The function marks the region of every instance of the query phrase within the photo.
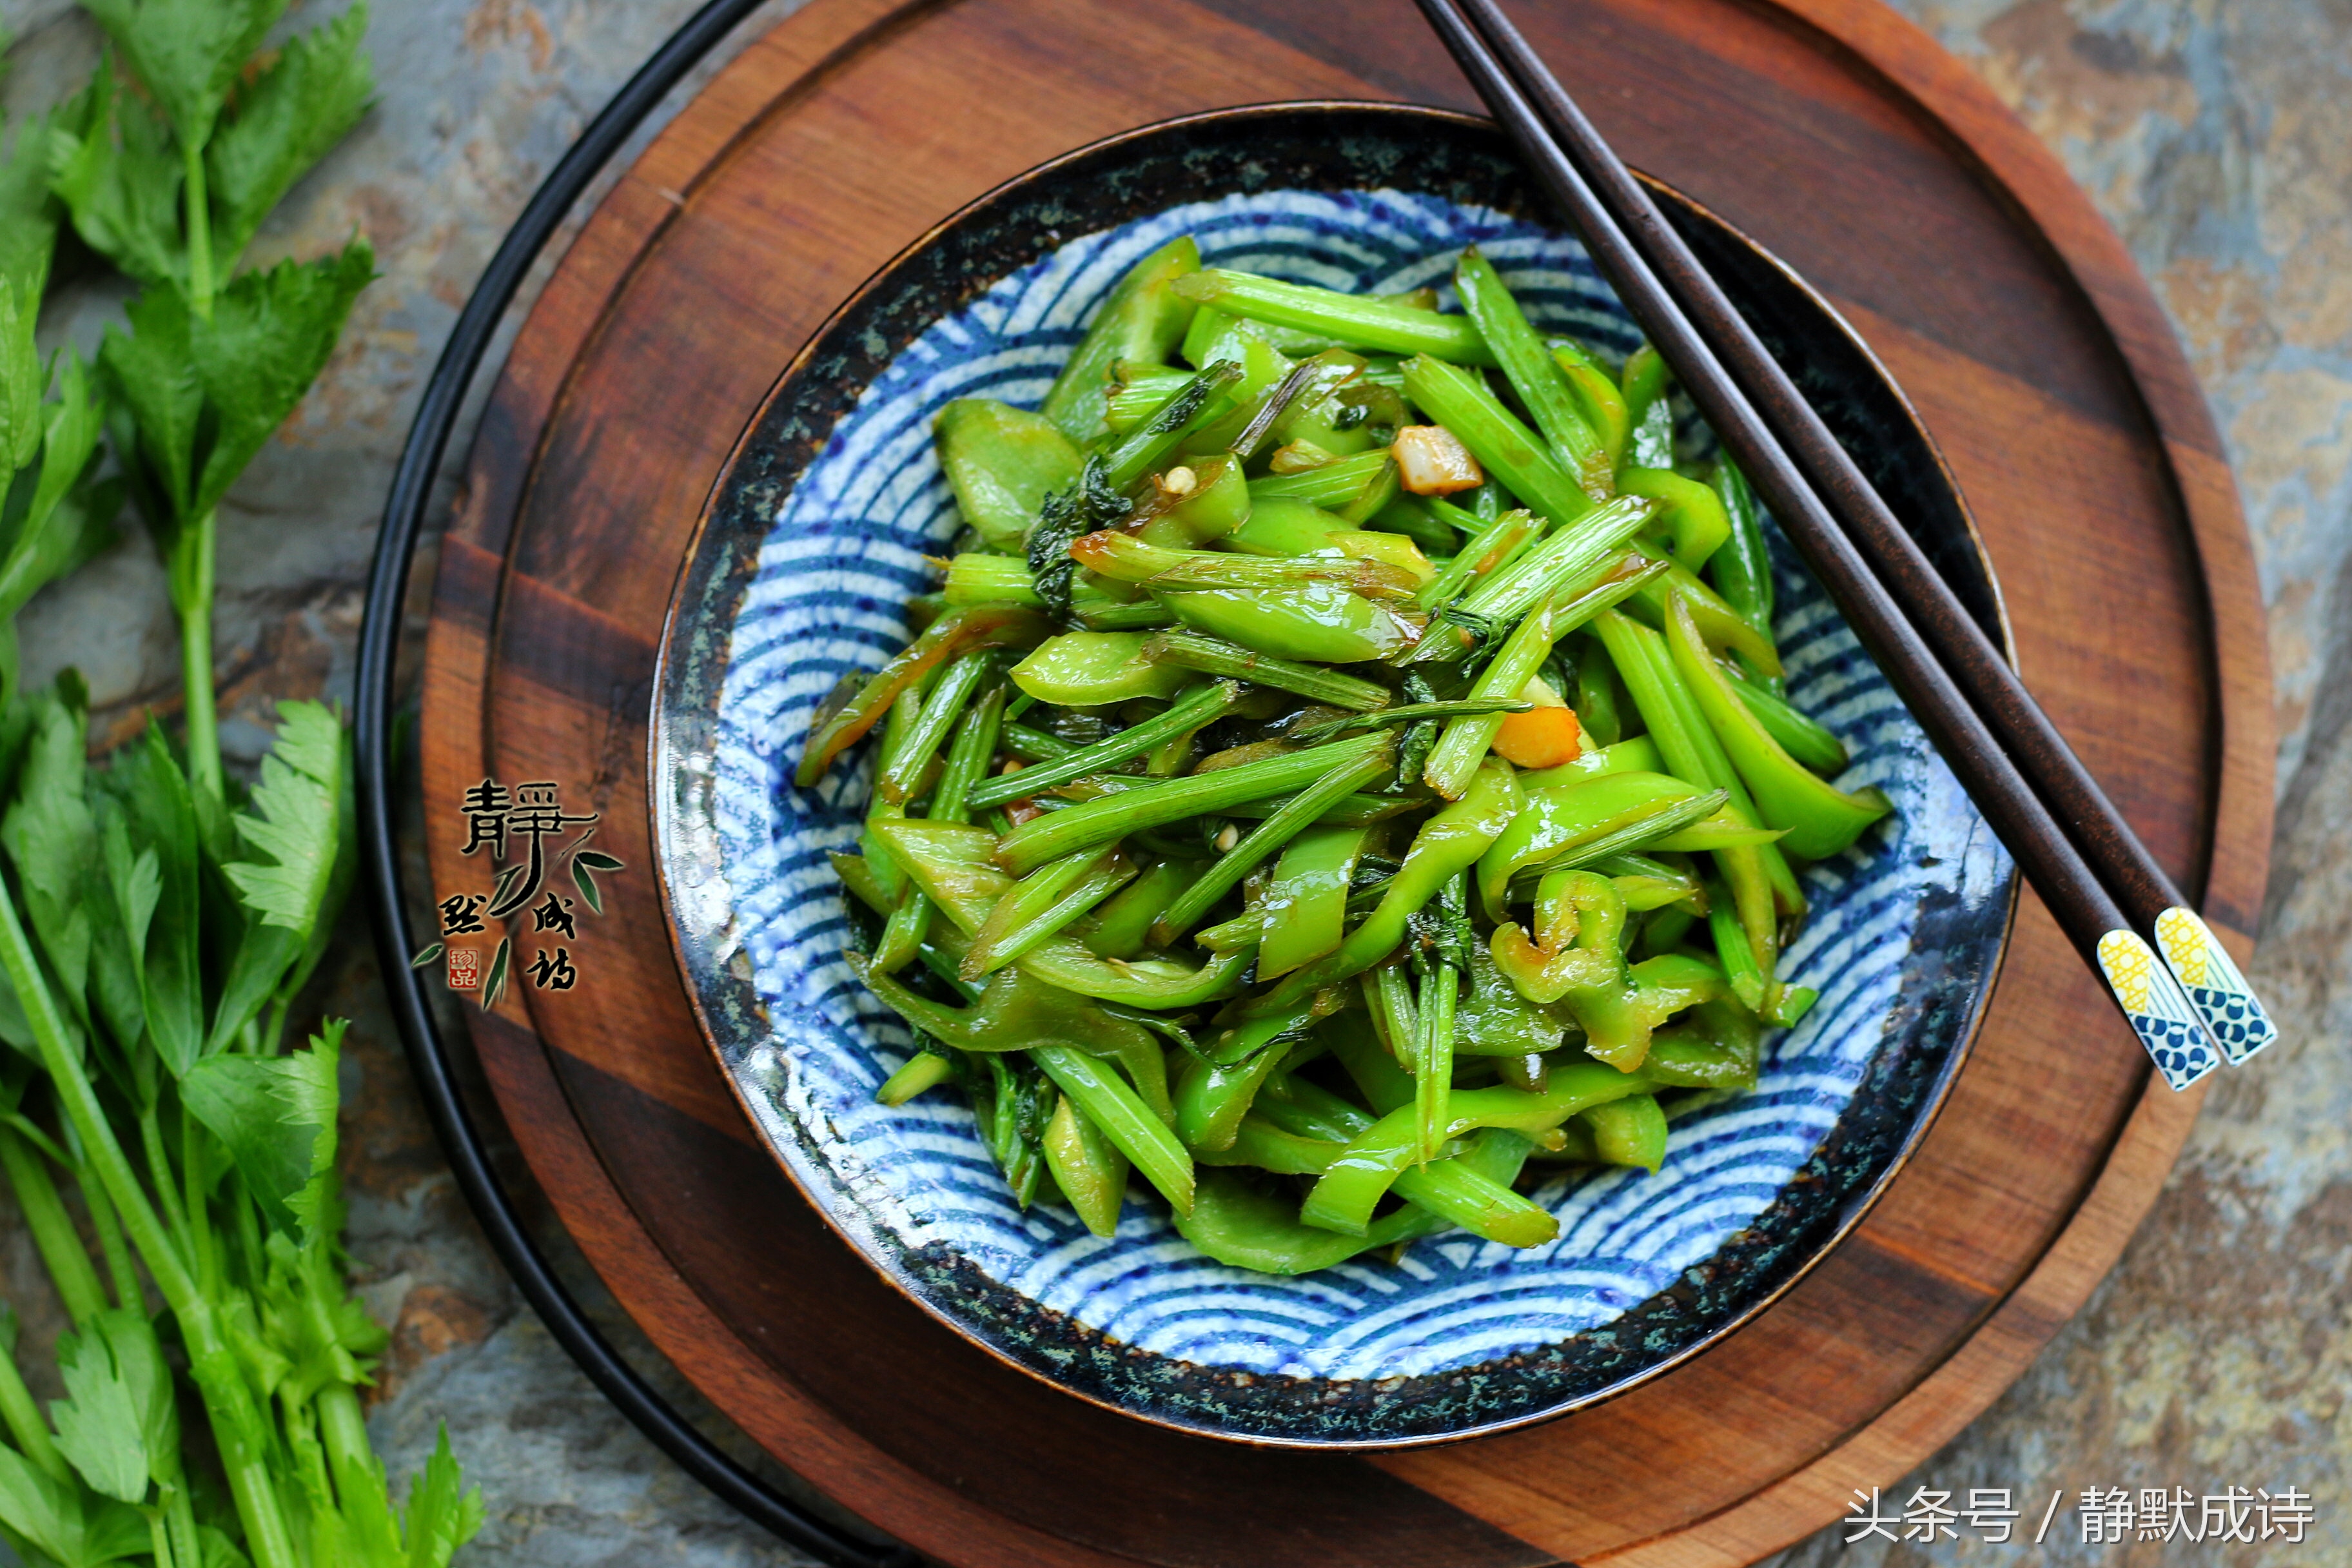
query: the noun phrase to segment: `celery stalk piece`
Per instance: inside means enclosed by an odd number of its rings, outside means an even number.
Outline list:
[[[1152,940],[1164,946],[1171,945],[1219,900],[1268,857],[1315,823],[1331,805],[1387,771],[1391,760],[1385,754],[1375,753],[1354,764],[1339,768],[1303,790],[1265,819],[1184,891],[1151,928]]]
[[[1192,1160],[1174,1133],[1109,1065],[1066,1045],[1034,1047],[1029,1055],[1047,1076],[1167,1199],[1181,1215],[1192,1210],[1195,1179]]]
[[[1034,579],[1024,562],[1011,556],[982,552],[962,552],[950,559],[942,595],[948,605],[961,606],[1000,603],[1043,608],[1044,599],[1035,590]]]
[[[1128,834],[1271,796],[1307,789],[1334,772],[1353,767],[1371,758],[1391,759],[1393,743],[1385,734],[1353,738],[1210,773],[1146,784],[1031,820],[1000,841],[996,853],[998,863],[1017,876],[1066,854],[1112,841]]]
[[[1400,354],[1433,354],[1465,364],[1491,367],[1496,360],[1470,320],[1408,305],[1283,282],[1243,272],[1209,268],[1177,282],[1176,291],[1197,304],[1258,321],[1318,333],[1356,347]]]
[[[966,796],[966,806],[974,811],[1033,795],[1042,789],[1108,769],[1150,751],[1175,735],[1187,734],[1231,709],[1240,691],[1231,681],[1219,680],[1189,692],[1160,714],[1086,747],[1071,749],[1014,773],[992,775],[973,785]]]
[[[1277,658],[1231,643],[1189,632],[1171,631],[1158,634],[1144,647],[1145,658],[1284,690],[1337,706],[1368,712],[1383,707],[1393,700],[1389,690],[1377,683],[1316,665]]]
[[[1475,373],[1425,353],[1405,363],[1405,390],[1411,400],[1466,446],[1485,470],[1556,526],[1574,521],[1591,510],[1595,503],[1573,476],[1552,456],[1546,442],[1508,410]]]
[[[1512,387],[1534,418],[1558,461],[1594,500],[1606,499],[1612,492],[1612,458],[1601,436],[1578,406],[1568,378],[1494,268],[1474,245],[1465,250],[1457,264],[1454,279],[1465,308],[1492,349]]]

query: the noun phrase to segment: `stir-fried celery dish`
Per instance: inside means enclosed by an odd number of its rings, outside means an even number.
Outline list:
[[[1433,292],[1360,297],[1203,266],[1189,237],[1145,258],[1109,297],[1037,410],[964,399],[938,416],[937,451],[966,525],[940,590],[914,603],[918,637],[879,672],[845,680],[819,709],[796,777],[810,787],[870,733],[874,784],[858,851],[834,859],[866,933],[851,963],[920,1047],[878,1090],[887,1105],[940,1088],[962,1093],[1020,1205],[1057,1194],[1098,1235],[1113,1231],[1132,1172],[1160,1194],[1199,1250],[1231,1266],[1292,1274],[1454,1227],[1520,1248],[1554,1239],[1557,1221],[1521,1192],[1556,1163],[1660,1168],[1676,1104],[1754,1085],[1762,1031],[1796,1021],[1814,997],[1777,973],[1806,904],[1792,867],[1843,851],[1890,807],[1878,791],[1836,788],[1844,746],[1783,698],[1766,550],[1749,491],[1729,461],[1678,465],[1664,364],[1646,346],[1615,367],[1585,343],[1540,331],[1475,249],[1454,270],[1457,314]]]

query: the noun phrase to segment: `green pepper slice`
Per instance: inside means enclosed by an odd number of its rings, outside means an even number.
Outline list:
[[[945,661],[975,649],[1000,647],[1034,647],[1054,633],[1053,623],[1034,611],[1012,605],[950,609],[882,668],[852,687],[850,677],[842,683],[851,694],[829,713],[821,707],[795,773],[795,784],[809,788],[824,776],[834,760],[879,722],[900,694]]]
[[[1164,860],[1157,861],[1100,908],[1090,929],[1082,930],[1078,940],[1099,958],[1133,959],[1144,950],[1150,924],[1200,873],[1202,867],[1195,861]]]
[[[1668,374],[1663,357],[1646,342],[1625,361],[1621,382],[1630,430],[1622,461],[1642,467],[1661,469],[1672,468],[1675,463],[1673,418],[1666,390]]]
[[[1200,270],[1199,248],[1192,237],[1182,235],[1139,260],[1113,289],[1049,390],[1038,411],[1081,448],[1098,440],[1107,432],[1107,411],[1102,391],[1113,365],[1119,361],[1163,363],[1183,340],[1193,313],[1193,301],[1175,291],[1178,279]]]
[[[1341,1236],[1299,1223],[1287,1198],[1233,1170],[1211,1170],[1201,1173],[1192,1213],[1177,1220],[1177,1230],[1199,1251],[1218,1262],[1266,1274],[1296,1276],[1326,1268],[1363,1252],[1443,1230],[1448,1222],[1410,1205],[1372,1223],[1360,1237]]]
[[[1220,1152],[1231,1148],[1242,1121],[1267,1079],[1283,1067],[1299,1047],[1297,1041],[1277,1039],[1235,1063],[1221,1065],[1200,1058],[1186,1058],[1172,1091],[1176,1130],[1181,1140],[1197,1154]]]
[[[1182,624],[1278,659],[1326,664],[1360,663],[1385,658],[1412,646],[1421,636],[1419,620],[1332,584],[1317,582],[1280,592],[1213,590],[1161,593],[1155,595]]]
[[[1473,943],[1467,982],[1456,1016],[1456,1051],[1463,1055],[1509,1058],[1543,1054],[1561,1047],[1570,1018],[1563,1009],[1530,1002],[1502,973],[1486,943]]]
[[[1721,794],[1685,780],[1646,771],[1606,773],[1580,782],[1525,790],[1525,806],[1481,856],[1476,872],[1481,900],[1490,918],[1500,920],[1512,879],[1523,871],[1549,865],[1572,851],[1634,826],[1661,819],[1663,809]],[[1523,789],[1531,779],[1543,775],[1528,775],[1521,780]]]
[[[1581,1119],[1591,1131],[1597,1155],[1606,1163],[1648,1169],[1654,1175],[1660,1170],[1665,1154],[1669,1126],[1654,1095],[1641,1094],[1597,1106],[1582,1113]]]
[[[1440,810],[1422,825],[1399,869],[1370,915],[1329,955],[1291,973],[1265,994],[1244,1005],[1244,1012],[1255,1017],[1278,1012],[1321,987],[1365,971],[1387,956],[1403,940],[1409,918],[1434,897],[1451,878],[1472,866],[1522,807],[1516,773],[1499,759],[1488,758],[1481,766],[1463,798]]]
[[[1019,552],[1047,496],[1067,489],[1078,480],[1084,462],[1080,450],[1050,418],[989,399],[969,398],[949,402],[934,418],[939,458],[963,517],[995,551]]]
[[[1566,378],[1582,416],[1599,437],[1612,475],[1622,463],[1632,425],[1622,389],[1582,345],[1569,338],[1553,338],[1549,344],[1555,363]]]
[[[1246,521],[1251,514],[1252,498],[1240,461],[1226,454],[1189,464],[1192,484],[1181,494],[1156,489],[1131,521],[1138,537],[1149,544],[1175,548],[1192,548],[1230,533]]]
[[[1704,646],[1684,597],[1677,594],[1669,598],[1666,642],[1685,684],[1728,758],[1754,795],[1758,813],[1768,825],[1787,829],[1786,848],[1810,860],[1827,858],[1847,849],[1866,828],[1893,809],[1884,792],[1873,787],[1852,793],[1837,789],[1793,760],[1747,707]]]
[[[1649,1090],[1649,1080],[1603,1065],[1578,1063],[1555,1068],[1544,1091],[1535,1093],[1506,1087],[1465,1090],[1454,1094],[1444,1135],[1452,1139],[1479,1128],[1498,1127],[1538,1139],[1589,1107]],[[1299,1214],[1304,1223],[1351,1236],[1367,1235],[1373,1208],[1420,1152],[1413,1113],[1409,1106],[1390,1113],[1354,1139],[1311,1191]]]
[[[1391,1188],[1401,1198],[1483,1238],[1522,1248],[1540,1245],[1558,1237],[1557,1220],[1510,1188],[1533,1145],[1517,1132],[1490,1127],[1449,1144],[1459,1152],[1399,1173]],[[1285,1075],[1271,1080],[1260,1103],[1265,1114],[1245,1120],[1244,1134],[1255,1121],[1267,1125],[1286,1138],[1281,1152],[1295,1173],[1322,1174],[1345,1152],[1349,1142],[1376,1125],[1374,1117],[1307,1081]]]
[[[1627,467],[1617,475],[1618,489],[1663,503],[1655,521],[1666,531],[1674,557],[1686,571],[1699,571],[1730,536],[1731,525],[1718,497],[1711,488],[1667,469]]]
[[[1067,1094],[1060,1095],[1040,1142],[1046,1165],[1060,1191],[1092,1235],[1108,1237],[1116,1233],[1129,1163],[1115,1143],[1085,1116]]]
[[[1685,1020],[1655,1030],[1642,1071],[1661,1085],[1722,1089],[1751,1089],[1756,1083],[1760,1058],[1760,1020],[1737,998],[1723,998],[1697,1004]]]
[[[1188,681],[1189,676],[1141,657],[1149,634],[1135,631],[1108,632],[1065,632],[1045,640],[1011,670],[1011,679],[1021,690],[1040,701],[1072,707],[1105,706],[1141,699],[1171,700]]]
[[[1111,1015],[1089,999],[1048,984],[1017,968],[992,975],[975,1003],[961,1009],[929,1000],[908,989],[898,978],[877,972],[862,955],[850,953],[846,960],[873,992],[911,1026],[959,1049],[977,1053],[1014,1051],[1054,1040],[1097,1054],[1118,1054],[1132,1047],[1158,1050],[1152,1036],[1137,1025]]]
[[[1521,774],[1522,788],[1532,795],[1535,791],[1619,773],[1637,772],[1656,773],[1662,770],[1654,742],[1645,735],[1587,749],[1576,761],[1557,767]]]
[[[1340,826],[1311,829],[1292,841],[1284,851],[1259,906],[1265,916],[1258,952],[1258,974],[1261,981],[1271,980],[1334,952],[1339,946],[1351,874],[1370,836],[1367,828]]]

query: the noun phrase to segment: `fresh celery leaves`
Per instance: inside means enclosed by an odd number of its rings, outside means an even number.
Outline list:
[[[0,169],[0,838],[16,878],[0,885],[1,1038],[33,1056],[50,1092],[18,1104],[34,1078],[17,1058],[0,1058],[0,1119],[11,1129],[9,1177],[56,1205],[42,1158],[70,1170],[86,1197],[115,1289],[144,1271],[165,1300],[233,1498],[243,1548],[195,1515],[198,1500],[182,1481],[172,1382],[140,1301],[103,1308],[93,1275],[60,1361],[68,1398],[51,1406],[56,1439],[43,1436],[8,1363],[0,1395],[17,1448],[0,1446],[0,1538],[34,1560],[87,1568],[132,1558],[183,1568],[299,1568],[311,1561],[389,1568],[442,1568],[483,1520],[480,1492],[464,1489],[445,1437],[399,1515],[369,1442],[357,1395],[387,1337],[348,1290],[334,1173],[340,1023],[289,1056],[278,1047],[289,1008],[322,953],[352,872],[351,772],[339,717],[315,703],[288,703],[257,783],[242,802],[220,766],[210,660],[215,508],[323,369],[374,259],[361,241],[324,258],[237,273],[237,260],[285,192],[358,121],[373,90],[359,7],[260,54],[286,0],[87,0],[116,51],[90,88],[18,137]],[[41,584],[71,569],[103,538],[127,489],[163,547],[183,635],[185,751],[155,726],[96,771],[86,763],[86,692],[68,671],[48,693],[17,696],[13,616]],[[95,374],[71,355],[43,367],[31,337],[61,208],[89,247],[145,287],[102,344]],[[98,484],[103,433],[121,477]]]
[[[239,275],[220,292],[206,321],[176,289],[150,289],[127,309],[131,331],[109,330],[99,357],[113,394],[129,411],[136,432],[135,450],[122,454],[134,474],[133,492],[160,532],[173,531],[208,513],[300,400],[327,362],[358,292],[374,277],[373,251],[356,240],[334,256]]]
[[[231,862],[223,868],[249,919],[216,1008],[207,1048],[219,1049],[274,998],[284,1000],[302,985],[318,961],[352,879],[353,823],[347,743],[334,713],[316,703],[287,703],[280,706],[281,725],[252,799],[254,810],[235,819],[245,843],[268,858]]]
[[[104,28],[165,113],[180,141],[201,148],[210,138],[233,86],[286,7],[286,0],[84,0],[84,6]]]
[[[371,63],[361,48],[368,17],[362,4],[316,29],[291,39],[260,75],[238,91],[235,115],[220,126],[207,150],[215,250],[222,270],[231,267],[271,210],[298,179],[352,130],[369,106],[374,85]]]
[[[44,434],[43,378],[34,339],[34,318],[37,312],[37,297],[20,302],[14,283],[0,277],[0,461],[13,473],[29,466],[38,453]]]
[[[374,274],[373,251],[364,241],[355,241],[333,256],[308,263],[290,262],[238,276],[215,300],[212,321],[192,322],[191,346],[207,411],[220,426],[194,483],[194,510],[208,510],[299,404],[331,357],[352,303]]]
[[[56,397],[45,405],[39,419],[40,445],[36,464],[22,468],[0,493],[0,620],[11,617],[39,588],[74,570],[105,548],[113,539],[112,517],[120,510],[120,482],[96,480],[105,412],[103,401],[79,357],[62,354]]]
[[[254,811],[236,816],[236,826],[246,842],[269,860],[231,862],[224,870],[248,907],[263,922],[294,931],[306,937],[318,918],[336,860],[337,805],[341,787],[342,742],[341,725],[333,712],[316,702],[292,702],[280,705],[281,722],[274,746],[262,762],[259,783],[251,795]]]
[[[274,205],[366,111],[373,75],[362,47],[367,13],[357,7],[258,58],[261,43],[286,8],[286,0],[86,0],[136,80],[118,81],[116,60],[60,115],[52,135],[52,185],[85,241],[149,287],[125,310],[129,331],[109,331],[99,358],[113,411],[109,422],[128,491],[157,540],[181,627],[188,762],[208,847],[222,852],[227,792],[220,758],[211,657],[217,503],[306,393],[331,353],[354,299],[373,275],[373,251],[357,239],[332,257],[236,274],[237,259]]]
[[[205,399],[191,340],[192,313],[184,299],[169,288],[152,288],[131,301],[125,311],[131,331],[108,329],[98,359],[112,401],[117,449],[135,500],[152,528],[175,531],[181,520],[192,515],[197,430]]]
[[[75,1481],[56,1479],[34,1467],[13,1449],[0,1446],[0,1521],[62,1568],[98,1568],[149,1553],[152,1541],[149,1524],[140,1510],[98,1494]]]
[[[104,809],[122,824],[122,847],[109,850],[110,860],[125,860],[117,903],[128,919],[149,894],[141,865],[152,866],[152,912],[134,939],[140,956],[141,992],[148,1037],[167,1070],[177,1079],[194,1063],[204,1044],[198,817],[190,785],[162,731],[152,721],[142,739],[121,751],[103,777],[107,800]]]
[[[59,1371],[68,1397],[49,1405],[58,1448],[95,1491],[126,1503],[145,1502],[150,1479],[167,1486],[177,1484],[180,1474],[179,1428],[170,1372],[152,1322],[138,1310],[116,1308],[98,1314],[78,1332],[61,1336],[58,1349]]]
[[[143,101],[122,89],[110,71],[101,70],[91,83],[52,115],[50,184],[83,241],[126,275],[151,286],[185,279],[185,245],[181,231],[184,169],[164,121]]]
[[[190,285],[187,192],[193,146],[205,206],[205,277],[227,277],[271,210],[299,179],[350,132],[371,103],[373,69],[362,47],[368,16],[363,5],[291,39],[249,75],[246,70],[261,36],[284,8],[280,0],[101,0],[89,7],[105,26],[153,101],[128,91],[106,70],[57,117],[53,184],[85,241],[128,274],[144,282]]]
[[[0,821],[0,837],[17,870],[22,904],[67,1010],[87,1027],[88,994],[94,924],[89,901],[98,878],[99,850],[96,821],[88,803],[84,716],[70,705],[47,694],[35,700],[32,730],[17,778],[16,797]]]
[[[54,248],[58,219],[57,204],[49,190],[48,121],[37,121],[20,128],[0,161],[0,278],[10,283],[19,307],[36,307],[44,293]]]
[[[435,1451],[412,1489],[404,1521],[407,1568],[446,1568],[456,1551],[479,1531],[486,1516],[481,1489],[464,1489],[459,1466],[451,1452],[446,1423],[439,1431]]]
[[[333,1156],[338,1091],[335,1075],[341,1026],[338,1020],[311,1049],[272,1058],[220,1053],[196,1063],[180,1080],[183,1103],[226,1150],[273,1231],[316,1230]]]

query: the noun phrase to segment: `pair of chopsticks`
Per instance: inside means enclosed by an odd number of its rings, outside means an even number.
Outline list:
[[[2239,1064],[2276,1037],[2276,1028],[2217,938],[2187,903],[1953,592],[1654,203],[1493,0],[1417,0],[1434,29],[1586,243],[1588,251],[1923,726],[2080,952],[2100,974],[2168,1083],[2183,1089],[2225,1062]]]

